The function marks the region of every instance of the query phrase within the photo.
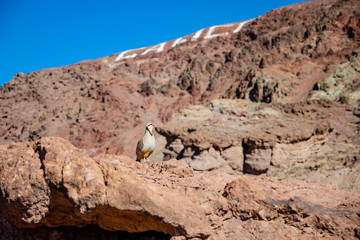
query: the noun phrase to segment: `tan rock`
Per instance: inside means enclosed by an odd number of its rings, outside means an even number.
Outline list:
[[[244,161],[243,148],[240,146],[235,146],[237,147],[232,147],[227,149],[222,152],[221,153],[222,158],[223,157],[225,161],[227,161],[230,167],[236,172],[241,173],[243,170]]]
[[[194,109],[186,109],[187,115],[182,117],[180,122],[176,116],[165,124],[159,126],[158,131],[172,141],[166,148],[167,154],[178,159],[183,159],[191,166],[198,170],[205,170],[212,171],[220,169],[229,173],[241,173],[264,174],[281,179],[299,179],[317,181],[336,184],[345,190],[359,192],[360,188],[354,183],[354,179],[345,176],[353,168],[352,175],[356,176],[357,171],[354,165],[359,157],[360,147],[357,134],[358,116],[356,106],[345,105],[328,101],[310,101],[305,104],[256,104],[256,108],[248,112],[240,110],[247,100],[242,100],[237,113],[213,111],[207,121],[200,120],[196,121]],[[220,106],[222,101],[224,106],[238,106],[238,100],[219,100],[215,103]],[[241,156],[236,168],[230,158],[236,159],[232,154]],[[168,148],[173,143],[181,142],[177,150]],[[238,149],[233,153],[225,153],[233,149]],[[213,154],[208,154],[210,149]]]
[[[222,157],[219,152],[212,148],[208,149],[210,150],[204,151],[198,156],[194,156],[190,161],[188,161],[189,166],[196,170],[200,170],[205,171],[203,170],[208,170],[215,171],[213,170],[221,171],[229,173],[233,172],[229,165]]]
[[[245,154],[244,167],[244,172],[259,175],[257,174],[265,173],[267,172],[270,166],[271,156],[272,150],[270,149],[254,149],[252,150],[251,150]]]
[[[125,156],[99,155],[95,158],[90,158],[84,150],[79,150],[64,139],[51,137],[30,143],[22,143],[0,147],[0,191],[0,227],[3,236],[21,238],[24,234],[28,237],[38,239],[48,236],[66,238],[65,236],[84,236],[88,229],[102,240],[104,236],[121,237],[124,232],[111,232],[118,230],[126,231],[140,238],[154,234],[157,238],[188,239],[233,239],[241,236],[247,239],[271,239],[275,237],[283,239],[333,239],[342,238],[351,239],[357,236],[360,224],[358,194],[340,191],[333,185],[329,185],[302,181],[278,181],[270,178],[245,175],[236,176],[218,172],[202,172],[194,171],[183,161],[174,159],[164,162],[138,163]],[[140,233],[149,230],[158,231],[151,233]]]

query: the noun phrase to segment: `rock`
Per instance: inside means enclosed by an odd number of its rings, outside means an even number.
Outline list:
[[[243,171],[244,159],[243,152],[243,148],[240,146],[235,146],[237,147],[232,147],[227,149],[222,152],[221,153],[222,158],[223,157],[225,161],[227,161],[230,167],[236,172],[241,172]]]
[[[315,136],[307,140],[296,143],[290,144],[277,144],[273,147],[271,155],[271,165],[276,167],[283,166],[289,166],[297,164],[306,162],[311,159],[314,154],[321,151],[322,147],[321,145],[326,142],[326,136]]]
[[[359,176],[360,170],[360,166],[359,162],[356,162],[352,167],[348,169],[349,170],[345,173],[343,178],[338,178],[342,181],[338,184],[340,188],[348,191],[352,191],[356,188],[356,192],[360,193],[359,188],[360,180]]]
[[[354,167],[352,163],[359,158],[360,146],[358,139],[358,117],[355,113],[358,106],[340,104],[325,100],[309,101],[305,104],[257,104],[253,107],[249,107],[254,103],[246,103],[247,100],[222,100],[218,99],[208,107],[212,112],[201,110],[206,115],[202,118],[196,108],[188,108],[182,111],[187,114],[180,114],[157,128],[158,132],[166,137],[168,143],[166,147],[166,154],[172,157],[185,160],[193,169],[212,171],[220,169],[229,173],[240,174],[244,172],[254,174],[264,174],[280,179],[289,178],[328,182],[339,185],[342,189],[359,192],[360,188],[350,182],[346,187],[345,174],[337,174],[340,169],[345,173]],[[235,167],[231,158],[237,161]],[[230,153],[232,149],[236,149],[235,153]],[[229,155],[237,155],[241,158],[234,157]],[[220,109],[233,109],[231,110],[218,110]]]
[[[43,167],[40,158],[41,154],[36,152],[37,147],[29,143],[25,144],[19,144],[15,145],[1,146],[0,152],[1,160],[0,165],[1,163],[0,171],[1,170],[0,178],[2,197],[0,201],[2,209],[7,209],[7,211],[2,211],[7,217],[20,227],[26,225],[33,226],[41,221],[41,220],[49,210],[50,200],[50,189],[44,177]]]
[[[359,76],[360,62],[360,50],[355,50],[349,58],[338,66],[336,68],[331,76],[318,82],[310,93],[309,99],[327,99],[335,101],[341,101],[345,103],[357,103],[360,99],[360,87],[354,83],[358,81]]]
[[[16,227],[37,227],[44,225],[48,227],[71,226],[80,226],[95,223],[105,230],[121,230],[131,232],[141,232],[152,230],[174,235],[178,231],[183,232],[181,225],[181,216],[171,214],[172,207],[163,205],[164,202],[172,203],[167,197],[174,195],[170,193],[163,195],[157,186],[140,181],[131,171],[123,169],[120,165],[109,164],[107,160],[95,160],[87,156],[86,151],[77,149],[65,140],[58,138],[44,138],[35,143],[27,144],[20,143],[15,146],[1,146],[1,175],[2,184],[1,211]],[[196,221],[190,216],[196,216],[202,212],[186,212],[189,201],[181,204],[181,208],[187,216],[183,221],[194,226]],[[114,157],[115,161],[120,159],[123,163],[136,165],[136,163],[126,157],[118,158]],[[186,169],[182,170],[176,169],[171,171],[176,174],[191,174],[191,170]],[[10,203],[19,204],[18,210],[12,208]],[[10,172],[18,172],[19,174],[12,177],[9,176]],[[38,170],[32,174],[31,167],[34,163],[34,168]],[[160,211],[159,213],[149,214],[153,211]],[[5,167],[12,165],[14,169]],[[159,216],[163,221],[156,220]],[[174,228],[169,225],[172,221]],[[172,219],[166,220],[170,215]],[[175,167],[182,169],[179,165]],[[20,168],[23,164],[24,168]]]
[[[245,154],[244,167],[244,173],[249,173],[253,174],[258,175],[262,173],[266,173],[270,166],[271,156],[272,153],[271,149],[261,149],[257,148],[250,151]]]
[[[148,122],[165,123],[180,111],[191,105],[207,105],[212,101],[213,110],[225,113],[243,114],[245,108],[253,108],[258,102],[275,103],[297,103],[312,99],[326,98],[346,103],[355,103],[358,98],[358,80],[359,58],[359,1],[322,0],[297,4],[274,10],[253,20],[246,22],[240,31],[235,31],[241,23],[235,23],[230,26],[216,25],[214,34],[223,33],[223,35],[209,39],[204,38],[209,32],[210,28],[205,28],[197,41],[190,41],[196,33],[183,37],[187,42],[172,47],[176,40],[167,42],[162,52],[148,51],[151,47],[124,52],[94,60],[90,60],[67,66],[43,70],[26,74],[16,74],[14,79],[0,88],[0,144],[5,144],[35,140],[45,136],[59,136],[67,139],[76,146],[87,150],[93,155],[105,153],[114,154],[125,154],[134,158],[136,143],[143,131],[143,126]],[[231,106],[223,100],[219,102],[215,101],[223,99],[239,99],[237,103]],[[244,108],[237,106],[242,99],[251,100]],[[142,55],[147,50],[148,54]]]
[[[270,149],[266,162],[270,165],[271,151],[274,146],[279,143],[288,144],[295,142],[300,142],[310,138],[312,135],[321,136],[326,136],[330,125],[325,121],[313,121],[308,118],[286,114],[268,106],[266,108],[257,110],[250,112],[245,111],[239,115],[228,113],[221,113],[214,111],[210,114],[206,113],[206,121],[201,117],[197,117],[200,113],[194,109],[188,108],[185,115],[180,114],[167,123],[157,127],[158,132],[167,138],[168,143],[166,148],[174,153],[179,158],[183,157],[183,150],[188,149],[198,149],[199,152],[193,151],[192,155],[185,156],[192,158],[211,148],[215,149],[221,153],[226,149],[234,147],[238,151],[244,147],[247,149],[241,155],[251,154],[254,149]],[[178,147],[173,147],[174,143],[182,142]],[[225,100],[226,104],[231,104],[231,100]],[[236,106],[236,100],[232,106]],[[249,155],[248,159],[254,158]],[[300,132],[299,128],[303,129]],[[222,100],[216,101],[221,102]]]
[[[345,216],[348,212],[335,202],[341,199],[342,192],[329,188],[319,200],[318,192],[308,191],[312,188],[314,190],[312,183],[306,183],[297,181],[293,181],[290,189],[287,185],[283,185],[279,182],[264,178],[259,181],[259,178],[241,178],[230,183],[225,187],[225,191],[223,195],[227,198],[229,204],[229,208],[233,210],[234,217],[246,221],[254,219],[246,226],[256,231],[251,231],[258,239],[267,239],[278,238],[275,236],[284,230],[289,231],[285,227],[281,230],[275,225],[266,224],[280,218],[285,222],[289,223],[290,226],[303,230],[304,235],[309,234],[318,238],[325,237],[324,232],[314,232],[311,226],[317,226],[318,229],[324,226],[327,226],[325,231],[334,237],[342,231],[344,231],[337,228],[333,218],[346,218],[342,219],[352,226],[352,221],[356,219],[354,215],[348,219]],[[260,222],[261,229],[272,228],[278,229],[278,231],[268,232],[257,231],[256,224]],[[347,232],[350,238],[356,237],[354,233],[348,228]],[[304,236],[295,236],[290,234],[289,238],[307,238]],[[316,184],[316,188],[321,188],[327,185]],[[331,209],[332,217],[326,212]],[[328,196],[333,200],[329,201],[325,200]],[[318,220],[314,215],[322,217]],[[334,210],[332,206],[337,206]],[[257,200],[253,201],[254,197]]]
[[[358,213],[360,209],[359,194],[341,191],[333,185],[300,181],[279,181],[271,178],[246,175],[237,176],[219,172],[204,172],[194,171],[183,161],[174,159],[164,162],[138,163],[126,156],[98,155],[93,158],[89,157],[86,151],[78,149],[64,139],[52,137],[29,143],[19,143],[0,147],[0,229],[2,236],[19,239],[42,239],[46,237],[55,237],[59,239],[66,239],[71,236],[86,240],[86,233],[91,233],[99,239],[117,238],[132,239],[170,239],[232,239],[236,236],[241,236],[246,239],[271,239],[275,238],[288,239],[311,239],[315,238],[338,239],[354,239],[359,231],[360,219]]]
[[[193,158],[192,159],[187,161],[188,165],[194,169],[196,170],[200,170],[204,171],[205,170],[210,171],[218,170],[229,173],[233,172],[232,170],[220,154],[220,153],[212,148],[208,149],[210,150],[204,151],[198,156],[193,156]]]
[[[251,108],[250,106],[256,106],[256,103],[250,104],[252,103],[248,101],[240,100],[241,99],[234,101],[235,100],[228,101],[224,99],[218,100],[219,99],[211,101],[210,106],[211,107],[209,107],[211,111],[220,113],[221,114],[240,115],[241,111],[245,111],[249,112]]]
[[[358,203],[360,188],[358,163],[360,158],[359,93],[360,1],[320,0],[301,3],[277,9],[250,21],[216,26],[185,37],[152,47],[164,47],[161,51],[147,51],[155,48],[138,49],[62,67],[15,75],[14,79],[0,88],[0,146],[0,176],[0,235],[7,239],[70,239],[86,239],[86,232],[93,232],[96,239],[178,238],[183,239],[236,239],[240,236],[250,239],[270,239],[279,238],[306,239],[323,238],[344,239],[359,238]],[[143,126],[149,122],[157,124],[157,152],[153,154],[152,163],[140,164],[134,163],[136,143],[143,133]],[[323,183],[310,183],[291,181],[285,179],[309,180]],[[241,173],[263,174],[256,179]],[[212,32],[221,36],[205,39]],[[334,190],[335,186],[355,193]],[[201,32],[196,42],[190,40]],[[265,176],[286,180],[279,182]]]

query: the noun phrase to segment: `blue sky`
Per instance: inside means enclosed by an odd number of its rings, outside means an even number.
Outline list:
[[[16,73],[21,72],[26,73],[47,68],[63,66],[89,59],[95,59],[123,51],[153,45],[193,33],[203,28],[221,24],[236,22],[255,18],[273,9],[303,1],[291,0],[264,1],[260,0],[241,1],[237,0],[207,1],[203,0],[161,1],[118,1],[68,0],[55,1],[47,0],[0,0],[0,86],[11,80]]]

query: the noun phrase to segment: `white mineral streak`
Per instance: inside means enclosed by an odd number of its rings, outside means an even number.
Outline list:
[[[238,27],[232,32],[235,33],[239,32],[242,28],[247,22],[251,21],[252,20],[249,20],[239,23]]]
[[[171,47],[172,48],[176,47],[175,46],[180,44],[183,43],[187,42],[187,39],[183,39],[182,37],[177,39],[173,42],[173,43]]]
[[[233,28],[237,25],[234,23],[228,24],[213,26],[208,29],[202,29],[194,33],[190,40],[190,41],[194,42],[199,40],[203,34],[207,30],[207,31],[203,39],[210,39],[216,37],[229,35],[229,29],[227,32],[225,28]],[[167,42],[164,42],[150,47],[146,47],[142,48],[129,50],[122,52],[116,57],[115,62],[123,59],[134,58],[139,55],[139,54],[143,56],[147,54],[152,51],[159,53],[164,51],[166,44],[170,44],[171,41]],[[179,45],[188,41],[185,37],[180,37],[172,42],[172,45],[167,48],[173,48],[178,45]],[[232,33],[236,33],[240,31],[246,23],[252,21],[252,19],[246,21],[240,22],[236,28]],[[138,52],[143,49],[147,49],[140,53]],[[218,28],[222,28],[217,31],[215,30]]]
[[[191,41],[197,41],[201,35],[204,29],[200,29],[202,30],[197,31],[191,39]]]
[[[151,47],[142,53],[141,55],[144,55],[151,51],[155,51],[158,52],[158,53],[163,51],[164,47],[167,42],[163,42],[165,43],[161,43],[152,47]]]
[[[224,24],[226,25],[222,25],[214,26],[210,27],[207,33],[204,37],[204,39],[208,39],[220,36],[228,35],[230,33],[226,32],[215,34],[213,34],[213,33],[216,28],[223,27],[231,27],[234,25],[232,24]]]

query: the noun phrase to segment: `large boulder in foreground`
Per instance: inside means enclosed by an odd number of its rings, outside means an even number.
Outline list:
[[[125,156],[101,155],[94,158],[89,157],[86,151],[78,149],[64,139],[52,137],[29,143],[19,143],[0,147],[0,232],[3,236],[14,239],[40,239],[51,236],[57,239],[66,239],[71,236],[80,239],[105,239],[109,238],[140,239],[150,239],[154,236],[159,239],[240,239],[329,239],[357,239],[360,233],[360,211],[359,194],[337,190],[336,186],[302,181],[280,181],[269,178],[244,175],[236,176],[223,173],[193,171],[184,161],[172,160],[161,162],[137,163]]]

